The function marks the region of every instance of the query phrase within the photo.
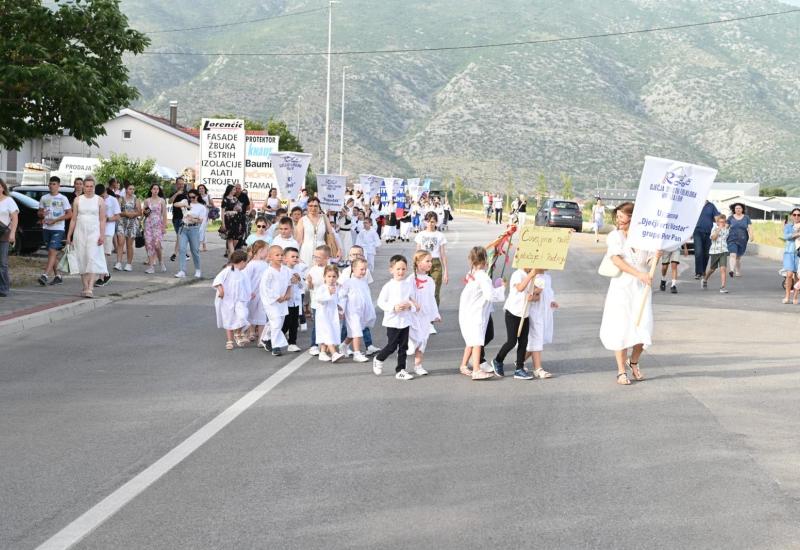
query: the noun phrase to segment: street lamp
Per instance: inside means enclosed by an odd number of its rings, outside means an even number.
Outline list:
[[[333,4],[340,3],[336,0],[329,0],[329,14],[328,37],[327,60],[326,100],[325,134],[324,145],[324,173],[328,174],[328,157],[329,135],[330,113],[330,90],[331,68],[332,19],[332,10]]]
[[[300,142],[300,106],[303,99],[303,98],[302,94],[299,94],[297,100],[297,128],[296,135],[298,143]]]

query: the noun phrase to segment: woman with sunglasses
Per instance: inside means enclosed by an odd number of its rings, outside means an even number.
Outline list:
[[[270,225],[264,216],[258,216],[255,221],[255,225],[256,231],[248,236],[246,240],[246,245],[249,247],[257,241],[263,241],[269,245],[271,241],[268,231]]]
[[[633,249],[626,243],[634,206],[633,202],[623,202],[612,213],[617,227],[607,236],[608,256],[621,273],[611,278],[606,298],[600,330],[600,338],[604,347],[614,352],[618,371],[616,382],[621,385],[631,385],[626,369],[631,369],[632,377],[638,381],[645,380],[637,364],[644,348],[652,343],[653,317],[651,298],[646,299],[640,322],[637,324],[644,293],[651,292],[652,277],[649,272],[648,262],[659,260],[661,252],[653,254],[646,251]],[[628,359],[628,349],[632,351]]]
[[[800,294],[800,290],[795,290],[794,286],[797,280],[798,264],[797,240],[800,235],[800,208],[795,208],[791,212],[783,228],[783,235],[782,239],[785,243],[783,259],[783,271],[785,275],[785,296],[782,302],[784,304],[789,303],[791,295],[794,294],[792,303],[797,305]]]
[[[207,210],[207,214],[213,206],[213,199],[209,198],[207,187],[203,184],[197,185],[197,190],[200,196],[200,200],[198,202],[205,204]],[[206,238],[208,221],[208,215],[200,228],[200,236],[201,252],[207,252],[207,242]]]
[[[207,208],[197,190],[193,189],[187,192],[188,201],[173,202],[173,208],[179,207],[183,209],[183,222],[179,237],[179,272],[175,274],[175,278],[186,278],[186,250],[188,245],[190,249],[195,270],[194,278],[202,277],[200,262],[200,231],[207,216]]]
[[[326,244],[326,234],[334,235],[334,231],[328,218],[322,211],[319,199],[315,196],[308,199],[307,206],[308,210],[306,215],[301,218],[301,223],[297,224],[295,231],[295,238],[301,247],[300,252],[301,261],[306,265],[310,266],[313,265],[313,254],[316,247]]]

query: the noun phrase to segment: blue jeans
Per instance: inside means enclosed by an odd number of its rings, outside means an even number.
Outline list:
[[[199,249],[200,233],[201,225],[189,226],[183,225],[179,237],[179,267],[180,271],[185,272],[186,264],[186,248],[188,243],[190,247],[193,262],[196,271],[200,271],[200,262]]]
[[[364,327],[362,333],[365,348],[371,346],[373,342],[372,341],[371,333],[369,327]],[[343,342],[347,336],[347,332],[346,325],[343,321],[341,331],[341,338]]]
[[[0,242],[0,294],[8,295],[10,286],[10,280],[8,267],[8,263],[9,241]]]
[[[693,234],[695,262],[695,275],[702,275],[705,273],[709,259],[709,252],[711,244],[710,232],[701,231],[695,230]]]

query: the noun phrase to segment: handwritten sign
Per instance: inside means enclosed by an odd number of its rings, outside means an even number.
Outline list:
[[[555,270],[563,270],[566,262],[572,231],[564,228],[554,228],[531,225],[526,225],[519,232],[519,240],[513,262],[513,267],[517,269],[524,268],[535,268]]]

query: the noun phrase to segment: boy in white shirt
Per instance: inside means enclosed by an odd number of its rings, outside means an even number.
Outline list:
[[[369,218],[365,218],[363,222],[363,230],[359,233],[355,244],[359,246],[363,249],[368,265],[370,272],[374,270],[374,261],[377,249],[381,246],[380,238],[372,226],[372,220]]]
[[[44,244],[48,254],[47,266],[37,281],[43,286],[48,284],[53,285],[62,284],[63,280],[57,269],[59,251],[65,238],[65,220],[69,220],[72,216],[71,207],[68,199],[59,192],[60,186],[60,178],[52,176],[48,184],[50,193],[45,195],[40,199],[38,213],[43,220],[43,236]],[[52,271],[54,277],[52,281],[48,281],[48,274]]]
[[[288,247],[284,249],[284,266],[289,270],[291,275],[290,282],[292,286],[292,295],[288,303],[288,313],[284,321],[282,329],[286,335],[288,343],[287,351],[292,352],[299,352],[300,348],[297,345],[297,335],[299,324],[299,312],[302,304],[303,284],[303,279],[307,270],[307,266],[300,262],[298,249],[293,247]]]
[[[310,292],[311,296],[310,306],[312,310],[316,308],[318,304],[314,298],[314,289],[324,284],[324,268],[328,265],[330,256],[330,248],[326,245],[321,245],[316,248],[313,254],[313,259],[314,265],[308,269],[305,278],[306,286],[306,290]],[[316,341],[316,329],[312,326],[311,337],[311,346],[308,353],[313,356],[318,356],[320,351]]]
[[[378,297],[377,304],[384,312],[382,325],[387,328],[388,343],[375,357],[373,363],[373,374],[382,375],[384,361],[396,350],[398,358],[395,377],[399,380],[411,380],[415,377],[406,371],[406,362],[411,314],[420,308],[413,300],[414,292],[411,282],[406,277],[408,267],[406,258],[401,255],[393,255],[390,260],[390,271],[392,278],[383,287]]]
[[[366,355],[370,356],[381,350],[373,344],[370,327],[364,327],[363,332],[363,337],[366,350]],[[350,248],[348,256],[348,260],[350,264],[357,259],[365,259],[364,251],[361,246],[355,245]],[[351,267],[349,266],[342,270],[339,280],[343,285],[346,281],[351,278]],[[370,271],[368,268],[364,278],[369,286],[374,282]],[[343,325],[343,340],[346,335],[346,330]]]
[[[293,224],[291,218],[283,216],[278,223],[277,233],[272,240],[272,244],[280,246],[284,250],[289,247],[294,248],[299,250],[299,245],[293,234]]]
[[[273,356],[282,356],[282,350],[288,343],[282,329],[284,320],[288,313],[288,303],[292,296],[291,275],[289,269],[283,266],[283,250],[280,246],[274,245],[269,248],[269,265],[264,272],[260,284],[259,290],[263,306],[267,316],[269,327],[269,339],[271,343]],[[265,334],[261,339],[265,339]]]
[[[439,218],[436,212],[428,211],[424,217],[426,228],[415,236],[415,241],[417,245],[417,250],[423,250],[427,251],[431,254],[433,262],[429,276],[434,279],[436,288],[435,292],[436,305],[440,305],[440,291],[442,283],[448,284],[448,274],[446,248],[447,240],[443,233],[437,230]]]

